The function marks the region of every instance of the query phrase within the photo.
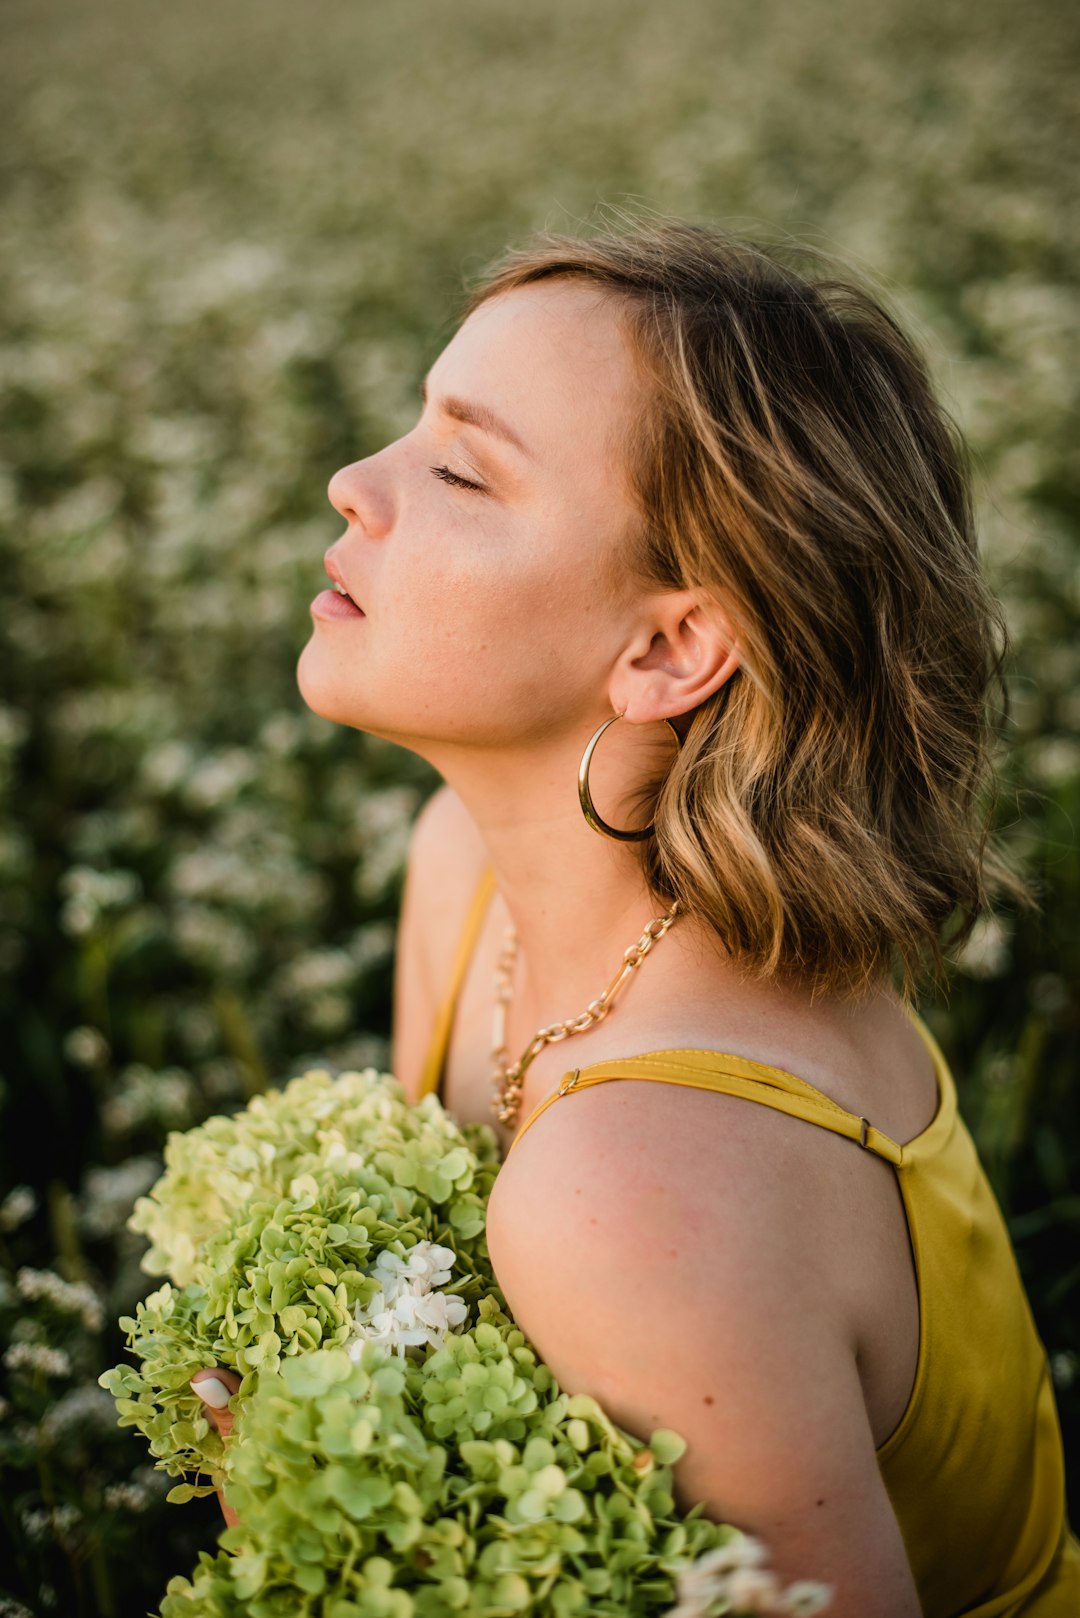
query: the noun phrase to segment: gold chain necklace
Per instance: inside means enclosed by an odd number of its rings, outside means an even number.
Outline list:
[[[679,908],[677,899],[666,914],[649,922],[638,942],[625,950],[619,970],[602,994],[577,1017],[542,1028],[534,1036],[517,1062],[508,1065],[509,1052],[506,1045],[507,1012],[512,996],[512,970],[517,957],[518,939],[513,926],[508,928],[496,967],[492,1063],[493,1090],[492,1108],[501,1124],[514,1126],[518,1118],[525,1072],[539,1051],[546,1046],[585,1031],[605,1018],[637,967],[656,943],[672,926]]]

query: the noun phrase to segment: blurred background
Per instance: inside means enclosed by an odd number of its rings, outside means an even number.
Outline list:
[[[159,1173],[164,1138],[309,1066],[386,1065],[396,902],[410,821],[434,780],[411,756],[310,715],[294,684],[325,551],[342,530],[324,492],[331,473],[413,425],[419,378],[451,331],[464,281],[507,243],[538,227],[581,228],[603,201],[721,222],[751,235],[792,234],[836,254],[886,298],[928,351],[940,389],[975,448],[983,547],[1014,636],[1000,827],[1042,887],[1042,914],[984,923],[954,968],[950,990],[921,1006],[957,1072],[962,1107],[1002,1204],[1057,1385],[1071,1475],[1073,1524],[1080,1518],[1080,1193],[1078,1178],[1080,678],[1078,203],[1077,10],[1060,0],[799,0],[550,0],[530,8],[492,0],[337,0],[144,3],[7,0],[1,28],[3,262],[0,266],[0,1017],[0,1618],[143,1615],[216,1532],[216,1507],[163,1505],[166,1485],[95,1379],[122,1351],[115,1320],[149,1289],[125,1217]]]

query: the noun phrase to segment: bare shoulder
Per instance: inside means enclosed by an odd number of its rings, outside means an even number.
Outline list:
[[[723,1094],[657,1083],[607,1083],[560,1097],[524,1136],[502,1170],[492,1196],[489,1224],[494,1246],[514,1269],[529,1240],[574,1239],[575,1245],[607,1240],[633,1248],[640,1266],[655,1266],[674,1282],[685,1264],[687,1281],[698,1271],[701,1254],[727,1254],[746,1267],[748,1287],[768,1273],[759,1261],[764,1253],[782,1272],[787,1264],[803,1285],[815,1285],[813,1256],[829,1216],[823,1193],[837,1166],[831,1153],[823,1160],[818,1147],[835,1147],[837,1160],[851,1143],[807,1128],[804,1122]]]
[[[476,824],[458,794],[444,784],[426,802],[417,818],[410,843],[408,875],[415,880],[423,906],[425,918],[437,933],[440,923],[459,921],[488,862],[486,850]],[[451,952],[457,935],[449,943]]]
[[[437,1011],[451,971],[456,944],[474,891],[488,860],[477,826],[459,796],[445,784],[426,802],[416,820],[411,837],[397,941],[394,1003],[393,1068],[409,1095],[415,1099],[421,1068]]]
[[[590,1393],[626,1429],[645,1439],[656,1427],[672,1427],[689,1441],[674,1478],[682,1507],[704,1500],[707,1514],[736,1524],[766,1540],[783,1579],[816,1578],[835,1586],[837,1618],[873,1611],[889,1618],[916,1618],[919,1608],[899,1529],[881,1479],[862,1393],[852,1328],[823,1252],[816,1198],[827,1175],[782,1115],[769,1115],[780,1131],[767,1131],[738,1099],[626,1082],[568,1094],[547,1110],[502,1169],[489,1205],[488,1239],[495,1271],[515,1317],[567,1391]],[[712,1104],[710,1128],[698,1102]]]

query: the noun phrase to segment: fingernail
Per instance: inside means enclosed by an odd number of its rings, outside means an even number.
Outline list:
[[[191,1386],[203,1401],[215,1409],[223,1409],[228,1405],[233,1395],[227,1386],[216,1377],[209,1377],[196,1383],[192,1381]]]

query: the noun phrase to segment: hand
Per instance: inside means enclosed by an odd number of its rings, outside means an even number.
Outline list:
[[[205,1415],[227,1443],[232,1431],[234,1417],[228,1406],[231,1399],[239,1389],[241,1379],[232,1371],[220,1367],[199,1372],[191,1379],[191,1387],[203,1401]],[[218,1490],[218,1498],[227,1527],[236,1526],[238,1520],[235,1511],[227,1504],[223,1490]]]

